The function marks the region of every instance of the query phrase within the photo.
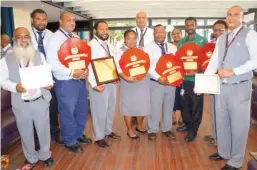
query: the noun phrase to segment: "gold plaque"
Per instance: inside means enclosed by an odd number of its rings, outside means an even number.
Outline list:
[[[186,70],[196,70],[197,68],[197,62],[183,62],[184,68]]]
[[[172,83],[182,78],[182,76],[180,72],[176,72],[172,74],[167,77],[169,83]]]
[[[134,77],[132,76],[138,76],[139,75],[147,73],[146,72],[146,70],[144,66],[142,66],[138,67],[129,69],[130,75],[130,76]]]
[[[115,82],[119,80],[119,76],[118,75],[117,70],[113,57],[103,57],[105,58],[92,59],[91,62],[93,70],[96,80],[98,86],[104,84]]]

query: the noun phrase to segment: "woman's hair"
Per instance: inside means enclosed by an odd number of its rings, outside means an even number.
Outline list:
[[[133,30],[126,30],[124,34],[124,40],[129,33],[134,33],[136,36],[136,32]]]

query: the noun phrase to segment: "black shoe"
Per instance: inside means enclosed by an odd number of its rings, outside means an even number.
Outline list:
[[[140,137],[136,135],[134,136],[130,136],[128,132],[127,135],[127,136],[132,139],[135,140],[139,140],[140,138]]]
[[[75,153],[79,153],[83,152],[83,150],[81,146],[77,143],[71,146],[67,146],[65,145],[66,148]]]
[[[138,133],[139,132],[143,134],[146,134],[147,132],[147,130],[143,131],[142,131],[137,128],[135,129]]]
[[[54,139],[53,140],[60,145],[64,145],[64,142],[62,138],[60,137],[62,136],[59,136]]]
[[[49,158],[46,160],[44,162],[47,167],[49,167],[53,166],[54,163],[53,158],[49,157],[51,158]]]
[[[206,136],[205,135],[203,139],[205,140],[203,141],[213,141],[215,139],[210,135]]]
[[[214,154],[209,157],[211,160],[217,161],[224,160],[224,158],[223,158],[217,153]]]
[[[230,165],[226,164],[222,169],[223,170],[238,170],[240,168],[236,168]]]
[[[166,136],[169,140],[171,140],[175,139],[175,135],[170,131],[165,131],[167,132],[162,132],[162,134]]]
[[[186,132],[187,130],[187,129],[186,125],[185,125],[178,127],[176,130],[179,132]]]
[[[181,126],[185,124],[181,121],[178,121],[178,125]]]
[[[79,138],[78,139],[79,142],[87,145],[92,143],[92,141],[89,137],[88,139],[84,134]]]
[[[103,148],[108,147],[109,147],[108,143],[103,139],[101,140],[95,141],[95,142],[98,146]]]
[[[187,135],[184,139],[185,142],[187,143],[191,142],[195,140],[196,136]]]
[[[176,125],[177,123],[175,120],[172,124],[172,125]]]

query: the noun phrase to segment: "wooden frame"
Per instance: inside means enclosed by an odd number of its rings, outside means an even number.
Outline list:
[[[102,58],[92,59],[91,62],[92,67],[96,81],[97,85],[99,86],[99,85],[111,83],[115,82],[119,80],[119,76],[117,70],[115,62],[113,57],[106,57]],[[104,63],[109,69],[105,67],[100,67],[103,66],[101,63]],[[105,77],[105,76],[109,76],[110,77]],[[101,80],[101,79],[105,79],[106,80]]]

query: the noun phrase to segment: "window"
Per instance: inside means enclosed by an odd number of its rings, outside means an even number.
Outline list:
[[[152,22],[153,27],[154,26],[160,24],[164,25],[162,26],[167,26],[168,24],[168,19],[153,19]]]

